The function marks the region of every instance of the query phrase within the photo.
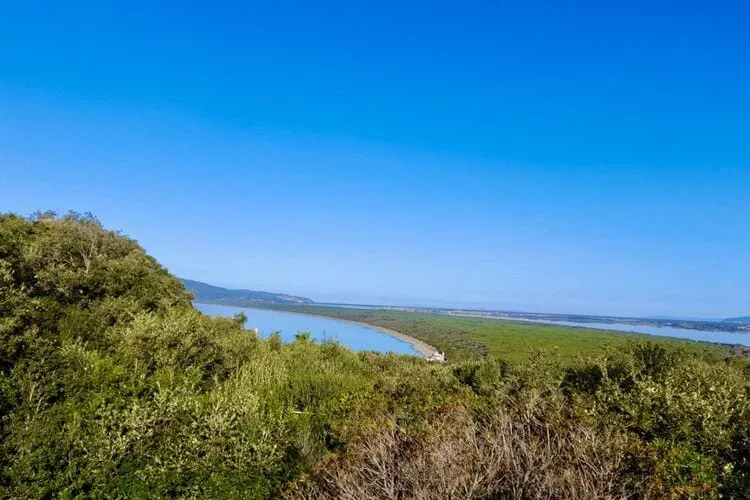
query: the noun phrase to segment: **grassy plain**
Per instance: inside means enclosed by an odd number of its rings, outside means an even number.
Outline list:
[[[715,359],[722,359],[731,355],[730,350],[721,345],[670,338],[601,330],[526,323],[492,319],[460,317],[429,313],[383,310],[341,308],[314,306],[277,306],[286,310],[358,322],[394,330],[421,340],[445,352],[450,360],[478,358],[489,354],[496,358],[516,362],[524,362],[538,350],[545,350],[559,357],[564,362],[574,363],[578,358],[599,355],[613,348],[622,347],[635,341],[651,341],[667,347],[679,348]]]

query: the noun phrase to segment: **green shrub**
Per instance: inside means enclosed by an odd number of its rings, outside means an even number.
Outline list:
[[[150,497],[269,498],[281,496],[504,497],[747,497],[750,492],[750,380],[740,364],[712,360],[655,343],[634,344],[590,358],[570,359],[568,351],[544,352],[533,346],[519,362],[495,361],[475,339],[454,345],[451,352],[468,356],[451,364],[429,363],[416,357],[351,351],[334,342],[317,343],[303,332],[286,345],[277,333],[264,340],[242,328],[245,318],[210,318],[193,309],[182,285],[131,240],[105,229],[91,216],[42,214],[30,219],[5,214],[0,220],[0,497]],[[445,322],[438,338],[452,339],[447,327],[478,322]]]

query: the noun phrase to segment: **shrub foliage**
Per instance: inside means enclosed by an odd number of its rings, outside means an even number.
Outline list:
[[[413,357],[353,352],[335,343],[317,343],[300,334],[292,344],[282,344],[277,336],[262,340],[242,327],[243,319],[208,318],[194,309],[182,285],[132,240],[106,229],[92,215],[39,213],[29,218],[0,215],[0,495],[4,497],[189,497],[482,498],[747,497],[750,493],[750,379],[737,367],[647,342],[571,365],[541,351],[528,362],[514,364],[489,357],[434,365]]]

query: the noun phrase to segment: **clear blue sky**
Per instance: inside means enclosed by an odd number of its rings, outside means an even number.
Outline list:
[[[748,2],[639,1],[629,2],[207,2],[109,1],[43,2],[27,0],[0,3],[0,210],[26,214],[38,209],[93,211],[106,224],[136,238],[175,274],[220,285],[300,293],[316,299],[377,303],[454,305],[541,311],[717,317],[750,314],[750,10]]]

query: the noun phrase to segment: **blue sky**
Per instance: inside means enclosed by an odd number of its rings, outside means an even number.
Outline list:
[[[0,210],[27,214],[37,209],[93,211],[107,225],[134,237],[175,274],[220,285],[297,293],[328,301],[466,306],[539,311],[715,317],[750,314],[750,38],[750,6],[740,2],[325,2],[31,2],[0,3]]]

